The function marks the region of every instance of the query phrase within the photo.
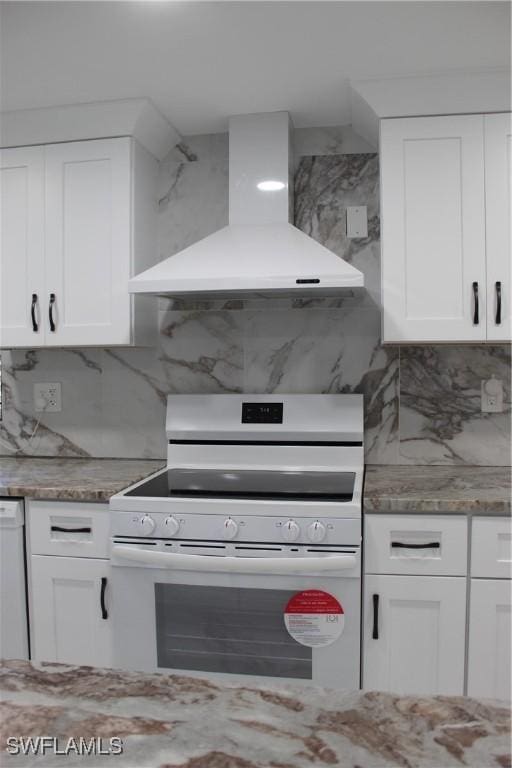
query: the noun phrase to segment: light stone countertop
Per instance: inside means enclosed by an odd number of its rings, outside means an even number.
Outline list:
[[[368,465],[366,469],[363,508],[366,513],[451,513],[483,515],[511,515],[511,467],[443,466],[419,465]]]
[[[374,692],[347,692],[295,686],[221,684],[197,677],[136,673],[49,664],[35,665],[22,661],[0,662],[1,751],[3,768],[81,766],[88,768],[214,768],[305,768],[335,766],[342,768],[507,768],[510,764],[510,710],[506,704],[459,697],[416,697]],[[44,756],[11,756],[4,751],[8,737],[58,737],[57,748],[65,749],[69,739],[102,737],[102,748],[108,750],[112,736],[123,739],[122,755],[56,757],[50,752]]]
[[[0,457],[0,496],[8,497],[12,496],[39,499],[56,499],[61,500],[107,502],[111,496],[165,466],[165,460],[99,459],[65,458],[22,458]]]

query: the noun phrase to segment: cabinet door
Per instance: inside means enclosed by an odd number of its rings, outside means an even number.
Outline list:
[[[0,217],[1,239],[0,272],[0,310],[1,314],[0,345],[6,347],[41,345],[44,341],[44,324],[41,317],[41,300],[43,302],[44,266],[44,150],[41,146],[0,150]],[[32,319],[32,303],[34,315],[34,323]]]
[[[131,340],[130,301],[127,285],[130,274],[131,252],[131,144],[128,138],[66,143],[46,146],[46,294],[44,298],[44,314],[47,325],[46,344],[55,346],[128,344]],[[55,330],[51,329],[49,318],[50,300]]]
[[[37,661],[50,661],[86,665],[111,666],[111,622],[109,618],[109,561],[96,559],[42,556],[32,555],[31,563],[31,636],[34,643],[33,656]],[[102,602],[107,612],[103,611]]]
[[[364,688],[382,690],[408,694],[463,694],[464,680],[466,579],[458,577],[396,576],[365,576],[364,645],[363,670]]]
[[[512,338],[511,295],[511,263],[512,259],[511,246],[512,199],[511,194],[512,160],[512,116],[508,114],[485,115],[485,186],[486,208],[486,240],[488,292],[487,299],[487,336],[489,340],[508,340]]]
[[[468,695],[471,696],[507,700],[511,699],[511,655],[512,651],[511,638],[511,621],[512,617],[511,604],[512,582],[508,580],[486,579],[471,579],[471,590],[469,626]]]
[[[463,341],[486,339],[486,292],[483,117],[479,115],[381,120],[381,165],[383,341]]]

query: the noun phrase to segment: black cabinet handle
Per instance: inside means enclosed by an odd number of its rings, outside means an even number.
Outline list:
[[[105,592],[107,584],[107,578],[102,576],[101,580],[100,603],[102,618],[104,620],[108,619],[108,613],[105,604]]]
[[[32,295],[31,312],[31,317],[33,329],[34,332],[38,332],[38,324],[36,318],[36,312],[35,312],[38,299],[37,293],[33,293]]]
[[[501,281],[496,281],[495,285],[496,295],[496,314],[495,321],[496,325],[501,325]]]
[[[52,525],[50,529],[53,532],[79,533],[91,533],[91,527],[71,528],[63,527],[56,525]]]
[[[392,548],[422,549],[428,549],[426,548],[438,549],[441,547],[439,542],[424,543],[424,544],[413,543],[393,542],[392,540],[391,545]]]
[[[479,301],[478,284],[476,281],[472,283],[474,302],[474,307],[473,324],[478,326],[479,322]]]
[[[49,309],[49,318],[50,330],[55,333],[56,328],[55,323],[53,317],[53,306],[55,303],[56,299],[56,295],[53,293],[50,294]]]
[[[379,602],[379,595],[374,593],[372,597],[373,603],[373,625],[372,638],[376,640],[379,639],[378,626]]]

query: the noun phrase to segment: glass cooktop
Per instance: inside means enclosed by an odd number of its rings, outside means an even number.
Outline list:
[[[322,501],[352,501],[355,479],[355,472],[311,471],[281,471],[226,469],[199,469],[176,468],[166,470],[125,494],[132,497],[173,497],[263,499]]]

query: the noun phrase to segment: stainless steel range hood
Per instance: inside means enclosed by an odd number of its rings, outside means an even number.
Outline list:
[[[243,295],[324,295],[364,286],[364,277],[361,272],[289,223],[293,213],[292,186],[290,182],[292,171],[290,144],[290,120],[287,112],[269,113],[231,117],[229,124],[229,225],[129,280],[129,292],[180,297],[208,295],[212,297]]]

